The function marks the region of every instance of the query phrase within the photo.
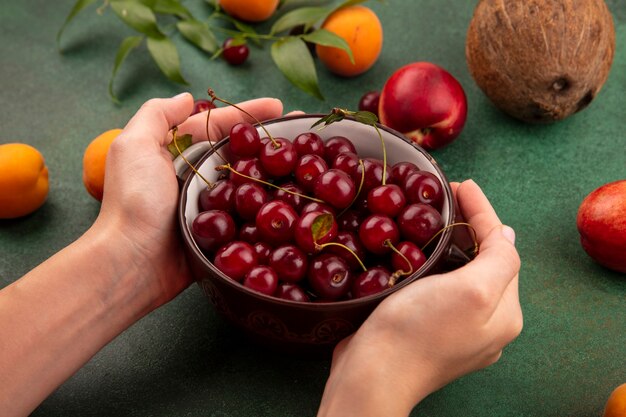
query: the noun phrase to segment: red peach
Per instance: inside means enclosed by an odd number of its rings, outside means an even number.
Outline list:
[[[459,82],[448,72],[435,64],[424,62],[416,62],[400,68],[389,78],[384,86],[380,97],[379,108],[380,123],[399,131],[424,148],[430,150],[440,148],[450,143],[462,132],[467,116],[467,100],[463,89]]]

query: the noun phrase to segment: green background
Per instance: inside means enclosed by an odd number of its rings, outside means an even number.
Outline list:
[[[464,133],[450,146],[432,153],[452,181],[473,178],[485,190],[503,221],[517,230],[517,245],[523,262],[520,277],[520,293],[526,327],[497,364],[461,379],[426,398],[411,415],[420,416],[599,416],[611,389],[626,381],[626,277],[595,265],[580,247],[575,222],[577,209],[584,196],[602,184],[626,177],[626,136],[624,132],[626,79],[626,3],[622,0],[609,0],[616,24],[617,46],[614,64],[606,86],[588,109],[558,124],[532,127],[507,117],[492,106],[472,80],[467,69],[464,52],[465,35],[476,1],[442,0],[396,0],[384,5],[370,1],[385,27],[385,42],[381,58],[368,73],[353,79],[337,78],[318,65],[321,88],[327,101],[313,99],[291,86],[273,66],[268,49],[252,49],[248,64],[234,69],[220,60],[212,61],[178,38],[184,74],[192,85],[187,89],[200,98],[209,86],[234,102],[267,95],[282,99],[287,111],[325,112],[335,106],[355,108],[363,91],[379,89],[396,68],[413,61],[431,61],[444,67],[459,79],[468,95],[469,117]],[[144,48],[132,54],[120,72],[115,88],[124,102],[118,107],[107,98],[107,85],[118,43],[131,32],[109,10],[100,17],[91,6],[68,27],[62,42],[64,54],[57,53],[55,35],[74,2],[70,1],[2,1],[0,16],[0,143],[17,141],[32,144],[44,154],[50,173],[50,191],[47,203],[35,213],[17,221],[0,221],[0,287],[6,286],[83,233],[95,219],[100,205],[85,192],[81,179],[83,151],[91,139],[107,129],[122,127],[145,99],[171,96],[185,90],[163,78]],[[311,416],[316,412],[330,366],[327,360],[286,357],[256,348],[222,321],[194,285],[171,303],[141,320],[100,352],[35,411],[34,416],[176,415],[181,416]],[[191,8],[200,1],[185,1]]]

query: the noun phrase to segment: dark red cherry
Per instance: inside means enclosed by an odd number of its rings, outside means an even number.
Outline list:
[[[306,201],[310,201],[301,196],[305,195],[305,191],[297,185],[291,182],[280,184],[280,188],[275,190],[273,193],[274,200],[280,200],[285,202],[290,205],[298,212],[304,207]]]
[[[310,298],[303,289],[299,286],[295,284],[287,283],[279,284],[279,285],[275,294],[274,295],[279,298],[292,301],[301,302],[310,302]]]
[[[400,162],[395,164],[391,167],[391,171],[390,175],[389,182],[403,187],[407,176],[412,173],[419,171],[419,168],[414,164],[410,162]]]
[[[429,172],[425,171],[416,171],[407,176],[404,185],[405,193],[408,203],[422,203],[432,205],[436,210],[441,210],[443,199],[443,188],[441,183],[436,176]]]
[[[213,102],[206,99],[198,99],[194,101],[194,107],[192,112],[191,115],[193,115],[216,108],[216,106]]]
[[[274,294],[278,285],[278,277],[275,271],[270,267],[262,265],[254,267],[247,273],[243,282],[244,286],[256,291],[270,296]]]
[[[295,138],[293,143],[296,150],[299,156],[301,157],[308,154],[314,154],[324,158],[324,142],[318,134],[311,132],[307,132],[299,135]]]
[[[378,110],[380,98],[380,91],[371,91],[364,94],[361,98],[358,104],[358,109],[362,111],[366,111],[370,112],[374,114],[378,117]]]
[[[192,223],[191,231],[195,241],[200,248],[207,252],[212,252],[218,249],[224,244],[233,240],[236,235],[236,228],[235,223],[231,216],[226,212],[221,210],[210,210],[202,212],[197,215]]]
[[[364,247],[369,251],[378,255],[387,254],[391,249],[384,243],[389,239],[394,246],[398,243],[400,235],[398,227],[394,221],[388,216],[377,214],[372,214],[361,223],[359,230],[359,237]]]
[[[357,234],[349,231],[339,231],[333,242],[341,244],[351,250],[350,251],[338,245],[329,245],[324,250],[325,253],[331,253],[340,257],[346,261],[351,269],[357,269],[361,267],[355,255],[363,262],[365,258],[365,251],[363,246],[358,238]]]
[[[335,217],[335,210],[327,204],[315,202],[316,201],[311,201],[304,206],[300,212],[300,216],[304,216],[306,214],[310,212],[317,211],[319,212],[331,214]]]
[[[282,201],[278,200],[269,202],[262,206],[258,212],[256,218],[256,225],[263,240],[269,244],[276,245],[284,243],[292,240],[295,224],[299,218],[293,207]]]
[[[393,218],[397,216],[402,209],[406,204],[406,199],[402,190],[398,185],[392,184],[387,184],[375,187],[369,191],[367,199],[367,206],[371,213],[379,214],[383,214]]]
[[[313,191],[315,181],[320,174],[328,170],[328,166],[322,157],[314,154],[307,154],[300,157],[294,171],[294,175],[297,183],[305,190],[309,192]]]
[[[265,144],[261,149],[259,158],[264,169],[269,175],[275,178],[286,176],[292,173],[298,161],[298,155],[292,143],[288,139],[277,137],[279,138],[275,138],[277,145],[270,141]]]
[[[421,247],[427,243],[443,226],[443,221],[439,212],[433,207],[426,204],[419,203],[406,206],[397,218],[399,228],[403,237]]]
[[[252,223],[246,223],[241,226],[239,231],[238,240],[253,244],[260,240],[260,235],[256,226],[256,224]]]
[[[339,230],[347,231],[357,233],[359,229],[361,222],[364,217],[361,213],[355,210],[347,210],[337,219],[338,223]]]
[[[245,242],[235,241],[227,244],[217,251],[213,263],[218,269],[231,278],[239,282],[241,282],[246,275],[254,266],[258,265],[256,254],[252,246]]]
[[[287,244],[274,249],[270,254],[268,263],[277,273],[282,282],[286,282],[295,283],[301,281],[304,277],[306,273],[308,265],[308,260],[304,252],[294,245],[290,244]]]
[[[233,38],[229,38],[224,41],[222,48],[223,48],[222,55],[227,62],[231,65],[239,65],[243,64],[246,60],[249,54],[249,47],[245,44],[237,44]]]
[[[267,193],[263,187],[257,183],[248,182],[243,184],[238,187],[235,193],[235,202],[236,210],[240,217],[248,221],[256,219],[256,216],[260,208],[270,200]]]
[[[360,298],[379,293],[388,288],[391,275],[387,269],[383,267],[374,267],[365,272],[362,272],[355,280],[351,289],[352,298]]]
[[[257,256],[259,266],[260,265],[268,265],[269,259],[272,249],[270,245],[264,242],[258,242],[253,244],[253,247]]]
[[[338,229],[334,216],[327,213],[317,212],[309,212],[301,217],[296,224],[294,232],[295,241],[299,248],[305,252],[311,254],[317,252],[316,244],[322,244],[333,241],[337,235]],[[328,216],[330,227],[321,234],[321,236],[314,236],[313,231],[313,224],[323,215]]]
[[[232,164],[232,168],[236,171],[244,175],[258,180],[267,181],[267,175],[262,166],[258,158],[241,158]],[[240,186],[241,184],[255,181],[233,172],[231,172],[230,177],[231,181],[237,186]]]
[[[373,188],[382,185],[383,173],[383,164],[382,160],[371,158],[365,158],[363,161],[363,167],[362,169],[360,164],[357,165],[352,174],[353,181],[358,185],[361,181],[363,169],[364,169],[364,180],[362,190],[361,192],[366,194]],[[386,179],[388,179],[390,174],[389,169],[386,169]]]
[[[230,149],[233,154],[239,157],[253,157],[257,156],[261,148],[261,144],[260,137],[256,128],[251,124],[246,122],[242,122],[236,124],[231,128],[229,138]]]
[[[336,300],[346,295],[350,289],[352,278],[352,274],[348,265],[342,258],[331,254],[322,254],[317,256],[312,260],[308,270],[307,276],[309,284],[316,294],[323,299],[332,300]]]
[[[421,250],[414,243],[407,241],[399,243],[395,248],[406,257],[406,260],[395,252],[391,253],[391,264],[395,271],[403,271],[406,273],[414,273],[425,263],[427,258]],[[406,263],[408,259],[410,265]]]
[[[354,173],[356,169],[359,164],[359,158],[356,153],[348,152],[343,152],[336,156],[332,164],[332,168],[340,170],[350,175]],[[355,184],[358,186],[359,182],[355,180]]]
[[[235,208],[235,191],[237,187],[234,182],[225,179],[214,182],[212,189],[208,187],[202,189],[199,195],[199,202],[202,211],[215,210],[222,210],[228,212],[233,212]]]
[[[340,210],[349,206],[353,200],[356,193],[355,186],[349,175],[342,171],[334,169],[330,169],[319,176],[316,181],[314,188],[314,196],[324,201],[330,205]]]
[[[346,152],[357,153],[356,149],[353,143],[347,138],[343,136],[334,136],[325,141],[325,159],[331,166],[337,155]]]

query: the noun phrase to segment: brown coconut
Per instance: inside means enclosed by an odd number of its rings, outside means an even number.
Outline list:
[[[467,34],[466,47],[466,56],[471,74],[479,86],[496,106],[512,116],[528,122],[545,123],[561,120],[587,107],[596,96],[607,79],[613,59],[615,46],[615,34],[612,16],[603,0],[481,0],[477,6]]]

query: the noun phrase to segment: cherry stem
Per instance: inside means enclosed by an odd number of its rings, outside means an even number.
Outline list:
[[[235,104],[216,96],[215,92],[210,87],[207,92],[213,101],[217,100],[227,105],[232,106],[239,110],[251,118],[257,123],[258,123],[263,130],[266,134],[272,143],[275,149],[282,147],[273,137],[261,122],[257,118],[247,111],[239,106]]]
[[[286,189],[266,181],[246,175],[237,171],[228,163],[227,164],[214,167],[218,171],[226,169],[233,173],[243,177],[250,180],[281,190],[290,194],[311,200],[318,203],[328,204],[324,201],[304,194],[302,194],[292,191]]]
[[[374,127],[381,141],[382,146],[383,158],[383,166],[382,181],[382,185],[386,185],[386,180],[387,160],[387,156],[385,142],[379,129],[376,124],[371,125]]]
[[[210,137],[209,123],[211,112],[211,107],[209,107],[207,113],[206,123],[205,127],[207,138],[208,141],[213,152],[219,156],[225,164],[226,164],[230,163],[218,152],[217,148],[214,147],[213,142]],[[211,104],[214,104],[215,99],[211,100]]]
[[[192,170],[195,173],[205,182],[210,189],[214,188],[214,184],[207,180],[183,154],[178,145],[177,136],[178,128],[176,125],[172,130],[173,142],[175,147],[179,154],[182,158]]]
[[[361,177],[359,187],[355,195],[355,196],[351,202],[337,217],[339,217],[345,213],[356,201],[361,191],[364,184],[365,173],[364,168],[363,160],[359,158],[359,164],[361,167]]]
[[[407,276],[411,275],[414,271],[411,263],[405,255],[394,246],[390,239],[387,239],[383,244],[388,247],[402,258],[406,262],[409,267],[409,271],[407,272],[401,269],[393,273],[390,278],[388,286],[391,287],[395,284],[398,279],[403,276]]]
[[[446,230],[456,226],[465,226],[469,228],[472,232],[473,238],[473,244],[474,246],[472,251],[473,257],[477,256],[479,252],[479,248],[477,240],[477,235],[475,230],[471,224],[464,222],[457,222],[449,225],[441,229],[425,244],[423,246],[421,249],[422,251],[437,237]]]
[[[335,242],[326,242],[328,243],[321,244],[315,243],[315,248],[318,252],[329,246],[337,246],[342,248],[346,250],[352,254],[358,262],[364,272],[367,272],[367,269],[361,260],[356,253],[345,245]]]

